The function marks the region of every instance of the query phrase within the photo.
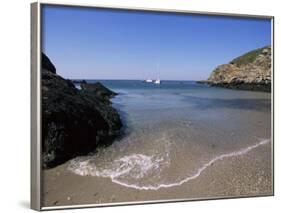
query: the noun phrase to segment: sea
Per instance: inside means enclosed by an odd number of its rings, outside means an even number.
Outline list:
[[[271,94],[263,92],[235,90],[209,86],[204,84],[199,84],[194,81],[161,81],[160,85],[149,83],[139,80],[87,80],[88,83],[100,82],[110,89],[119,94],[111,99],[113,107],[117,109],[124,125],[123,129],[124,134],[111,145],[107,147],[100,148],[93,153],[72,159],[69,164],[68,169],[77,175],[110,178],[114,183],[139,190],[155,190],[177,186],[197,178],[218,161],[235,156],[239,157],[259,147],[271,142]]]

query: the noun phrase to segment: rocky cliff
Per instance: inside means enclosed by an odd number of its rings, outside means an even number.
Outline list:
[[[228,88],[242,89],[253,90],[257,90],[271,92],[271,46],[267,46],[249,52],[241,56],[236,58],[229,63],[218,66],[211,74],[206,83],[207,83],[213,86],[220,86]]]
[[[55,67],[46,55],[42,54],[42,116],[42,162],[43,168],[48,168],[53,167],[70,159],[76,156],[86,154],[95,150],[97,146],[101,146],[109,144],[119,135],[122,124],[118,113],[111,105],[110,98],[117,94],[109,92],[109,90],[100,83],[93,86],[84,82],[81,90],[76,89],[74,85],[70,80],[66,80],[57,74]]]

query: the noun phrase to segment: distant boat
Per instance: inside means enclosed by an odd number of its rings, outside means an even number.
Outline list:
[[[153,81],[152,79],[146,79],[145,82],[150,83],[154,82]]]
[[[156,84],[161,84],[161,81],[158,74],[158,78],[153,82]],[[159,72],[159,64],[157,64],[157,72]]]
[[[150,78],[143,81],[147,83],[161,84],[161,81],[159,77],[155,80],[154,80]],[[157,70],[158,72],[159,70],[159,65],[158,63]]]
[[[161,84],[161,80],[159,78],[155,80],[154,83],[157,84]]]

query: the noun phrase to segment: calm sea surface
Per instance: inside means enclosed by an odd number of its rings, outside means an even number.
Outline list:
[[[120,113],[124,124],[125,136],[117,140],[109,147],[98,150],[95,154],[73,159],[70,164],[69,169],[79,175],[89,175],[110,178],[114,182],[124,186],[144,190],[148,189],[155,190],[165,187],[172,187],[189,181],[199,176],[210,165],[219,160],[236,155],[244,154],[253,149],[270,141],[271,131],[271,93],[233,90],[221,88],[211,87],[190,81],[162,81],[161,85],[134,80],[100,80],[103,85],[120,94],[112,99],[113,105]],[[87,82],[96,82],[94,79]]]

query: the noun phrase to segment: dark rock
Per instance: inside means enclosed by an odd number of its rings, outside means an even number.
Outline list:
[[[227,88],[231,89],[244,90],[260,91],[267,92],[271,92],[271,84],[269,83],[246,83],[242,82],[228,83],[219,83],[213,84],[212,82],[206,83],[211,86],[215,86]]]
[[[111,105],[110,100],[104,101],[100,98],[103,92],[98,93],[99,90],[83,89],[83,91],[76,89],[72,81],[64,79],[58,75],[42,66],[42,160],[43,168],[48,168],[53,167],[70,159],[76,156],[86,154],[95,150],[99,146],[104,146],[109,144],[119,135],[122,124],[118,113]]]
[[[80,85],[82,90],[84,90],[92,93],[97,95],[98,96],[103,99],[108,99],[113,97],[117,95],[118,94],[114,92],[107,88],[102,84],[100,82],[94,83],[87,83],[86,81],[82,81],[82,83]]]
[[[41,55],[41,59],[42,65],[41,63],[42,68],[47,70],[53,73],[56,73],[56,69],[55,67],[47,56],[43,53]]]
[[[83,81],[81,80],[71,80],[73,84],[74,83],[81,83]]]

